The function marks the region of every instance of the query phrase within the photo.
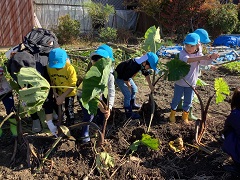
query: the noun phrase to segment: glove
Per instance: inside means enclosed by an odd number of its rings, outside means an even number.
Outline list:
[[[57,134],[57,126],[54,125],[52,121],[53,120],[51,120],[47,121],[47,123],[48,127],[52,134],[56,137],[58,137]]]

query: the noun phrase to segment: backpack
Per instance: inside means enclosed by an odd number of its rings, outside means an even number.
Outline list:
[[[23,42],[11,49],[12,52],[8,52],[8,54],[12,54],[9,58],[9,59],[7,63],[7,69],[10,74],[15,81],[17,81],[16,73],[20,72],[21,67],[32,67],[36,69],[42,76],[46,77],[46,67],[48,63],[48,55],[51,50],[55,48],[59,47],[58,40],[54,33],[52,31],[42,28],[34,28],[24,37]]]
[[[23,44],[32,54],[39,53],[48,53],[54,48],[59,47],[58,42],[58,40],[55,34],[51,31],[46,29],[40,28],[36,28],[34,29],[33,29],[24,37]]]

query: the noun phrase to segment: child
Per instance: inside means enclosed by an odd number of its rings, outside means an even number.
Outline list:
[[[181,52],[180,50],[179,58],[183,61],[190,64],[191,65],[189,73],[183,78],[194,88],[195,88],[198,77],[199,69],[199,65],[206,65],[211,64],[212,60],[217,58],[218,56],[217,54],[205,55],[204,57],[202,53],[198,52],[198,48],[200,39],[199,35],[195,33],[190,33],[185,37],[184,44],[184,48]],[[174,96],[172,100],[171,107],[170,121],[171,123],[175,123],[176,121],[175,117],[176,111],[178,105],[181,100],[182,95],[184,95],[184,100],[182,109],[183,109],[182,119],[186,124],[190,123],[188,121],[189,110],[192,104],[194,93],[193,89],[182,79],[175,82],[174,92]]]
[[[201,55],[203,51],[203,44],[207,44],[211,42],[209,38],[208,32],[204,29],[200,28],[194,31],[194,33],[198,34],[200,38],[200,43],[198,45],[198,51]],[[210,65],[206,66],[204,66],[200,65],[199,70],[200,68],[199,77],[201,74],[201,69],[205,70],[209,69],[213,69],[213,71],[215,66]],[[189,112],[189,119],[193,120],[197,120],[197,116],[196,118],[193,114],[193,107],[194,106],[190,107]],[[183,97],[178,107],[178,109],[182,109],[182,103]]]
[[[53,89],[53,93],[56,101],[56,103],[59,107],[61,105],[65,102],[65,112],[67,117],[66,124],[68,126],[74,124],[74,98],[76,94],[76,90],[75,88],[77,80],[76,72],[73,66],[69,63],[67,63],[68,59],[68,57],[66,51],[60,48],[56,48],[52,50],[51,50],[49,54],[49,63],[47,69],[50,78],[51,84],[51,85],[58,86],[63,86],[74,87],[72,88],[61,88]],[[53,124],[52,119],[53,121],[53,108],[49,108],[49,112],[45,112],[46,116],[47,124],[52,134],[56,136],[57,127]]]
[[[6,79],[4,75],[4,71],[2,67],[0,67],[0,99],[1,99],[6,110],[6,114],[9,115],[13,110],[14,112],[14,101],[12,91],[12,89],[10,85]],[[10,123],[10,130],[12,134],[12,136],[16,137],[17,135],[17,128],[16,124],[17,124],[16,120],[13,116],[8,119]],[[0,129],[0,138],[2,135],[2,129]]]
[[[97,123],[103,123],[104,116],[107,120],[109,118],[110,114],[111,111],[114,104],[115,94],[115,88],[113,72],[112,70],[108,78],[108,92],[109,106],[109,110],[105,110],[101,103],[98,104],[99,109],[98,110],[97,114],[99,117],[99,122]],[[114,60],[113,53],[111,48],[108,45],[104,44],[100,46],[90,55],[91,63],[91,65],[93,65],[99,60],[102,58],[110,58],[113,62]],[[89,126],[85,126],[82,128],[81,137],[82,143],[86,143],[90,141],[89,132]],[[95,115],[90,115],[86,109],[82,106],[81,102],[79,102],[83,112],[83,122],[90,122],[93,120],[94,116]],[[107,97],[102,96],[102,98],[107,105]],[[81,94],[79,92],[78,97],[79,100],[81,98]]]
[[[234,91],[231,102],[231,112],[229,116],[227,118],[225,122],[224,129],[224,137],[223,150],[233,158],[234,164],[233,168],[237,168],[238,166],[238,170],[240,173],[240,87],[237,87]]]
[[[198,29],[197,29],[192,33],[195,33],[199,35],[200,39],[200,43],[203,43],[201,44],[199,44],[199,52],[202,52],[202,48],[202,44],[206,44],[210,43],[211,41],[209,38],[208,32],[204,29],[200,28]]]
[[[157,70],[158,58],[156,54],[152,52],[148,52],[148,53],[144,55],[141,57],[136,57],[138,58],[128,60],[120,63],[116,68],[117,77],[115,81],[116,83],[119,87],[124,96],[124,106],[126,117],[127,118],[137,119],[140,118],[140,115],[132,112],[132,109],[139,109],[140,107],[141,106],[135,104],[136,93],[137,91],[137,87],[132,78],[141,70],[142,73],[145,77],[151,91],[153,92],[154,88],[152,84],[150,79],[150,75],[148,69],[150,69]]]

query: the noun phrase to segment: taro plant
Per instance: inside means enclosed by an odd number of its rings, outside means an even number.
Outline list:
[[[189,70],[186,70],[191,66],[186,63],[182,61],[179,60],[175,59],[177,60],[168,62],[166,65],[168,67],[168,71],[167,78],[170,81],[175,81],[181,79],[182,79],[192,88],[196,95],[199,101],[201,109],[201,119],[196,120],[195,133],[195,140],[199,148],[204,151],[208,153],[211,153],[211,151],[204,147],[204,146],[201,142],[201,140],[206,129],[206,123],[208,110],[211,102],[214,96],[216,95],[216,102],[217,104],[221,102],[225,99],[226,95],[230,94],[229,88],[225,80],[221,78],[216,78],[214,84],[215,92],[211,95],[210,96],[205,106],[202,100],[202,99],[196,89],[187,82],[184,78],[184,77]],[[185,69],[184,71],[182,70]]]
[[[143,49],[146,51],[151,51],[155,53],[156,53],[157,49],[157,45],[159,45],[161,41],[160,36],[160,28],[155,29],[157,28],[155,26],[151,26],[145,33],[144,38],[144,42],[142,46],[142,50]],[[151,123],[154,115],[155,109],[155,103],[153,97],[153,93],[152,91],[149,95],[149,101],[151,105],[151,114],[150,121],[147,132],[148,131],[150,130]],[[152,80],[153,84],[154,84],[156,72],[154,71],[153,75],[153,79]]]
[[[108,83],[108,79],[111,69],[112,65],[112,61],[110,59],[106,58],[101,58],[103,59],[98,60],[88,71],[85,76],[82,83],[82,97],[80,100],[84,108],[88,110],[89,114],[93,114],[95,115],[97,114],[98,104],[101,102],[105,109],[108,109],[108,103],[106,104],[100,98],[100,97],[103,93],[105,97],[108,97],[108,89],[107,87]],[[110,155],[110,154],[104,151],[105,152],[96,153],[96,166],[100,174],[102,174],[111,167],[114,167],[114,160]],[[104,143],[105,130],[106,128],[107,121],[105,118],[103,128],[101,142],[98,143],[101,145]]]
[[[19,73],[17,73],[18,83],[18,85],[12,81],[11,85],[14,90],[19,94],[19,99],[17,107],[17,111],[12,113],[8,115],[0,125],[0,129],[5,120],[6,121],[11,115],[13,115],[14,114],[17,121],[17,128],[18,138],[15,139],[15,142],[13,154],[11,160],[13,163],[17,152],[17,148],[20,143],[20,147],[21,146],[20,150],[23,150],[21,149],[27,146],[23,145],[25,146],[21,145],[28,142],[23,135],[21,120],[20,115],[20,110],[25,112],[22,113],[26,113],[31,114],[36,112],[40,110],[47,96],[50,89],[50,85],[47,80],[40,75],[37,71],[36,69],[28,67],[28,68],[25,67],[21,68]]]

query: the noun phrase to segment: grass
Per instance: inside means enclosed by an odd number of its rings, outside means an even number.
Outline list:
[[[236,61],[238,62],[234,62],[223,65],[223,67],[230,71],[230,72],[235,73],[240,73],[240,62]]]

